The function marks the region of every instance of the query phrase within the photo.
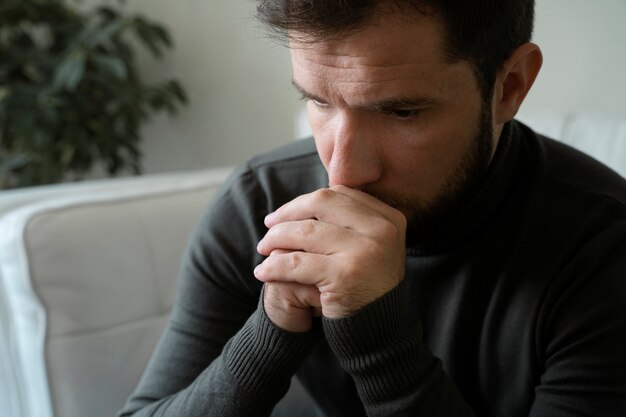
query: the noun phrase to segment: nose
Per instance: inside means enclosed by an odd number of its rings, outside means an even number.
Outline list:
[[[382,169],[378,151],[380,145],[377,141],[375,129],[370,124],[366,116],[345,111],[337,118],[332,140],[333,144],[331,158],[327,167],[330,185],[342,185],[357,189],[364,185],[376,182],[382,174]]]

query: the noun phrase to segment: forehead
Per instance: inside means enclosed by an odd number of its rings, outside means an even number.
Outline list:
[[[328,95],[344,93],[354,96],[389,94],[401,94],[405,89],[439,90],[442,94],[446,88],[451,87],[450,82],[472,73],[468,64],[461,61],[453,63],[446,58],[444,28],[437,18],[412,14],[408,16],[395,13],[388,13],[379,16],[359,30],[337,40],[308,40],[306,35],[292,34],[290,43],[295,83],[308,91],[312,89],[317,93]]]

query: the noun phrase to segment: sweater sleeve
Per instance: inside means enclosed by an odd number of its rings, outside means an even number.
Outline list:
[[[154,368],[149,368],[139,388],[135,393],[120,416],[199,416],[208,417],[269,416],[276,402],[286,393],[291,377],[316,340],[316,331],[298,334],[285,332],[273,325],[260,307],[249,319],[241,329],[225,346],[221,354],[210,365],[194,378],[191,384],[178,391],[161,375],[152,375]],[[161,348],[157,353],[155,360],[170,360]],[[152,397],[147,393],[157,391],[165,394],[160,398]],[[177,379],[174,363],[169,363],[173,379]],[[187,354],[202,354],[187,350]]]
[[[220,416],[268,416],[277,402],[287,391],[291,377],[311,348],[322,335],[321,325],[306,333],[289,333],[275,326],[267,317],[262,307],[261,284],[252,275],[253,267],[262,260],[256,252],[256,244],[264,232],[262,220],[267,211],[265,198],[253,175],[242,167],[223,187],[197,227],[184,256],[175,300],[169,320],[156,349],[136,389],[119,415],[120,417],[161,416]]]
[[[414,313],[410,313],[406,279],[393,290],[355,314],[344,318],[323,320],[323,327],[329,344],[342,366],[353,378],[368,416],[376,417],[391,416],[450,416],[461,417],[474,415],[445,373],[439,360],[434,357],[422,340],[419,320]]]
[[[524,318],[533,329],[538,378],[534,382],[534,399],[527,410],[511,410],[509,404],[492,415],[557,416],[579,417],[586,416],[626,416],[626,282],[624,278],[626,269],[626,224],[622,223],[595,235],[574,257],[569,257],[542,300],[528,300],[529,304],[540,301],[542,306],[536,327],[531,318]],[[352,376],[368,416],[443,416],[458,417],[475,415],[468,404],[423,342],[418,319],[410,311],[406,280],[396,288],[352,316],[339,319],[323,319],[323,326],[329,345],[346,371]],[[521,325],[510,329],[511,333],[496,336],[504,339],[524,330]],[[520,376],[512,374],[499,382],[504,384]],[[481,372],[494,372],[483,368]]]

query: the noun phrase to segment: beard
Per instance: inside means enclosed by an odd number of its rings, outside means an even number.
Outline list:
[[[470,148],[463,157],[457,169],[445,183],[440,194],[428,201],[418,200],[390,193],[380,192],[366,186],[361,190],[402,212],[407,217],[407,234],[415,232],[422,234],[435,232],[444,224],[449,221],[458,213],[480,186],[489,166],[493,153],[493,133],[491,107],[489,103],[483,102],[479,118],[479,122]]]

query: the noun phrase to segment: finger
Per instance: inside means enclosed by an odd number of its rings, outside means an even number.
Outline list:
[[[266,258],[263,263],[257,266],[254,271],[254,275],[258,280],[266,283],[273,282],[296,283],[306,285],[313,285],[319,288],[327,284],[330,258],[322,255],[295,251],[289,253],[276,255]]]
[[[367,204],[372,201],[361,196],[360,200],[341,192],[330,189],[321,189],[314,192],[300,196],[276,210],[265,218],[265,224],[269,229],[282,222],[314,219],[351,229],[360,230],[366,229],[371,223],[373,218],[379,218],[391,221],[388,215],[383,215],[380,211],[382,202],[373,206]]]
[[[312,317],[318,316],[321,311],[321,307],[320,294],[316,287],[312,286],[301,285],[296,283],[289,283],[271,282],[264,285],[263,297],[264,310],[270,320],[277,326],[287,331],[294,332],[305,332],[310,330],[312,326]]]
[[[360,202],[375,210],[380,214],[395,223],[398,222],[401,224],[406,222],[406,218],[402,212],[375,197],[365,192],[341,185],[331,186],[330,189],[339,193],[343,194]]]
[[[337,225],[309,219],[300,221],[290,221],[278,224],[272,227],[257,245],[257,251],[264,256],[282,254],[286,252],[297,251],[301,251],[328,255],[336,252],[350,244],[351,239],[354,239],[357,234],[355,231],[337,226]]]
[[[264,295],[267,299],[275,299],[283,303],[287,303],[290,308],[306,309],[310,308],[314,310],[321,309],[320,292],[314,285],[306,285],[290,282],[269,282],[264,284],[265,288]]]
[[[273,249],[269,254],[268,256],[276,255],[281,254],[290,253],[291,251],[292,250],[278,249]]]

